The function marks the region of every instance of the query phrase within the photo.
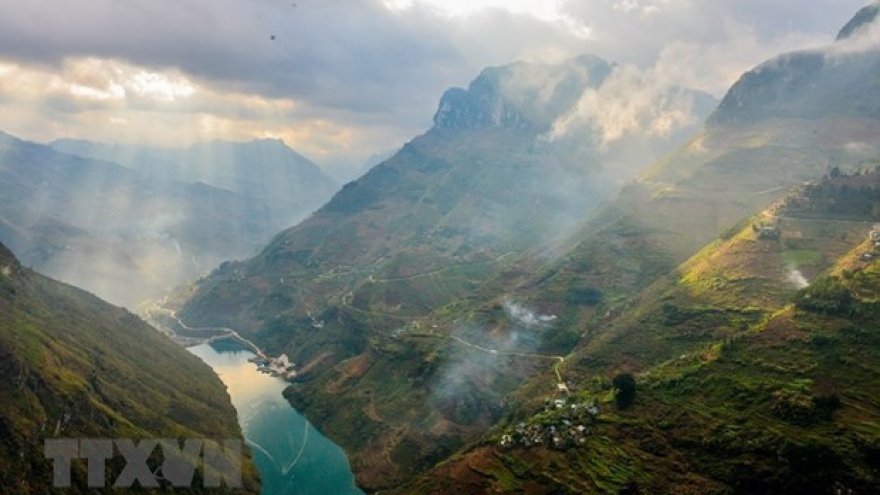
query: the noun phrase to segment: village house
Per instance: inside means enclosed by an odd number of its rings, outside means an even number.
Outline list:
[[[875,248],[880,247],[880,224],[874,224],[872,229],[869,232],[869,239],[872,243]]]
[[[285,353],[276,358],[268,358],[255,361],[258,365],[258,370],[276,377],[281,377],[290,381],[298,375],[295,369],[295,364],[291,362],[289,358]]]
[[[780,238],[781,232],[777,225],[773,224],[757,223],[752,225],[752,229],[756,232],[758,239],[775,240]]]

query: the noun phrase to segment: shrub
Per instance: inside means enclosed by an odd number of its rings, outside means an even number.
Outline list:
[[[566,304],[571,305],[595,305],[600,303],[604,296],[603,291],[589,287],[584,287],[582,288],[572,288],[567,291],[564,297]]]
[[[809,286],[799,291],[795,297],[795,303],[800,308],[827,314],[849,314],[853,308],[852,294],[839,278],[832,276],[826,276],[818,279]]]

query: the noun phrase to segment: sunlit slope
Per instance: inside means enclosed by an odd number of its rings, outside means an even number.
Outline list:
[[[642,287],[641,283],[687,259],[705,244],[726,233],[740,221],[769,206],[796,186],[819,178],[836,166],[846,170],[854,170],[880,153],[880,114],[869,105],[855,102],[846,103],[859,108],[860,112],[834,111],[840,98],[862,100],[876,98],[876,92],[861,92],[864,74],[837,73],[837,64],[831,60],[816,70],[821,74],[834,72],[835,76],[814,76],[817,85],[830,79],[840,91],[823,91],[802,101],[797,92],[802,86],[815,90],[813,84],[799,79],[800,73],[785,71],[785,64],[775,71],[768,84],[780,78],[792,86],[780,95],[779,115],[767,113],[766,108],[778,108],[770,103],[749,114],[734,100],[750,101],[750,91],[760,91],[749,72],[731,90],[704,130],[684,146],[650,168],[596,215],[585,223],[578,235],[572,236],[567,254],[538,275],[538,279],[549,281],[549,285],[576,286],[583,278],[592,281],[595,273],[603,274],[595,281],[619,293],[630,293]],[[811,109],[802,113],[782,111],[797,103]],[[641,264],[649,265],[638,270],[641,276],[627,276],[627,269]],[[642,252],[641,259],[621,247],[638,245]],[[874,52],[848,55],[873,61]],[[843,90],[847,80],[855,91]]]
[[[653,167],[585,222],[578,232],[549,253],[535,252],[499,274],[503,289],[523,300],[558,313],[573,309],[570,301],[580,293],[595,293],[594,304],[578,304],[581,318],[577,328],[580,333],[587,332],[592,319],[599,323],[606,312],[613,315],[632,310],[631,298],[718,238],[730,239],[747,222],[806,182],[819,179],[836,165],[845,170],[856,170],[875,157],[868,153],[875,148],[868,136],[880,132],[879,121],[844,122],[836,119],[812,121],[782,121],[745,126],[709,127],[688,144]],[[864,143],[853,147],[852,142]]]
[[[875,467],[880,439],[880,357],[877,348],[878,262],[864,254],[875,250],[867,238],[877,215],[853,206],[845,216],[833,210],[836,203],[877,204],[877,174],[836,178],[795,192],[771,210],[757,214],[727,238],[711,243],[669,275],[657,281],[629,304],[627,311],[597,323],[560,369],[573,390],[564,409],[547,408],[544,398],[559,398],[552,376],[540,376],[515,394],[517,407],[479,445],[435,468],[432,474],[400,492],[446,493],[836,493],[836,489],[871,494],[878,480]],[[616,407],[610,378],[620,373],[632,373],[637,383],[636,401],[627,408]],[[551,426],[562,432],[582,424],[590,431],[584,436],[563,434],[557,447],[549,435],[543,445],[523,446],[521,432],[546,432]],[[570,410],[569,405],[597,404],[596,415]],[[756,228],[769,222],[778,227],[778,237]],[[500,445],[505,433],[521,443],[506,447]],[[798,291],[807,276],[813,284]],[[825,209],[815,207],[825,197]]]
[[[181,438],[223,440],[241,438],[235,411],[221,382],[204,363],[126,310],[108,304],[80,290],[45,277],[22,266],[4,246],[0,245],[0,431],[0,494],[49,494],[53,480],[53,461],[44,457],[44,440],[54,438],[126,438],[130,439]],[[85,463],[74,463],[72,493],[88,493]],[[247,493],[259,493],[257,476],[247,457],[243,459],[243,479]],[[118,459],[108,463],[108,483],[112,485],[123,463]],[[186,493],[207,492],[197,477],[196,487]]]
[[[811,279],[864,239],[873,219],[871,209],[850,213],[861,217],[827,219],[780,209],[777,202],[808,181],[868,167],[878,153],[879,115],[869,103],[877,93],[865,90],[864,71],[875,72],[875,50],[850,53],[845,63],[830,57],[808,57],[812,70],[804,71],[798,54],[784,56],[747,74],[732,89],[705,129],[686,145],[651,168],[583,224],[578,234],[551,250],[536,252],[499,273],[496,287],[531,305],[560,315],[580,314],[580,320],[561,319],[583,338],[559,371],[585,392],[578,407],[597,401],[613,409],[610,378],[620,372],[649,373],[666,363],[691,363],[694,356],[712,356],[728,340],[742,338],[763,327],[790,303],[802,279]],[[470,453],[436,468],[434,476],[402,491],[461,493],[499,491],[535,493],[573,492],[623,493],[720,493],[731,490],[746,493],[797,492],[814,481],[810,448],[790,451],[804,456],[804,465],[786,466],[753,491],[736,483],[736,476],[688,466],[692,452],[672,451],[667,445],[679,445],[675,435],[663,438],[664,424],[649,432],[624,428],[630,421],[613,416],[599,437],[585,438],[587,447],[566,454],[533,447],[510,453],[498,447],[502,434],[514,434],[517,419],[558,428],[574,420],[560,412],[537,413],[556,390],[553,373],[542,373],[518,392],[502,429],[485,439],[493,448],[465,449]],[[871,450],[833,450],[848,466],[861,470]],[[759,239],[760,225],[776,222],[783,241]],[[801,435],[773,439],[775,448],[805,439]],[[870,486],[870,474],[851,479],[853,487]],[[816,381],[826,373],[834,380],[839,370],[816,369]],[[816,404],[825,404],[825,391],[815,389]],[[784,485],[785,473],[792,473],[792,486]],[[872,181],[839,176],[838,181]],[[746,484],[764,475],[751,473]],[[711,408],[695,414],[712,417]],[[767,90],[762,83],[785,90]],[[643,412],[652,414],[653,402]]]

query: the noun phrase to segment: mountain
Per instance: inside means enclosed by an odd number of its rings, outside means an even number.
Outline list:
[[[434,117],[434,126],[438,129],[473,130],[495,128],[513,128],[545,130],[558,118],[575,105],[587,88],[600,87],[614,69],[613,65],[597,57],[585,55],[563,64],[538,66],[532,63],[519,62],[502,67],[487,68],[466,89],[452,88],[446,91],[440,100],[439,107]]]
[[[847,40],[860,33],[865,29],[874,23],[880,10],[880,3],[874,2],[874,3],[859,10],[856,14],[839,32],[836,38],[837,41]]]
[[[862,118],[875,119],[880,110],[880,101],[876,96],[879,87],[875,76],[880,68],[880,54],[872,34],[880,5],[875,3],[862,9],[840,31],[834,44],[829,47],[786,54],[768,61],[743,75],[727,94],[709,121],[710,125],[755,123],[774,118],[814,119],[819,118]]]
[[[256,221],[267,224],[267,231],[271,233],[291,226],[324,204],[338,188],[337,184],[323,173],[314,163],[296,152],[277,139],[259,139],[248,142],[233,142],[217,140],[195,144],[183,149],[167,149],[144,146],[99,143],[79,140],[62,139],[51,142],[50,146],[61,152],[118,163],[135,170],[151,179],[189,183],[199,182],[238,193],[251,207],[251,214]]]
[[[467,89],[452,88],[440,100],[434,127],[356,181],[346,184],[331,201],[302,223],[276,237],[262,253],[247,264],[251,276],[263,269],[302,283],[314,278],[315,285],[293,298],[301,314],[306,309],[317,310],[332,293],[337,297],[359,287],[368,290],[365,280],[407,277],[450,265],[470,266],[476,274],[508,254],[541,244],[564,233],[618,187],[618,177],[630,174],[647,162],[630,156],[624,164],[613,161],[626,153],[613,146],[601,150],[586,139],[579,143],[547,138],[555,121],[572,108],[585,91],[604,83],[614,66],[596,57],[581,57],[556,66],[520,63],[485,70]],[[223,302],[226,309],[216,314],[212,301],[202,310],[196,296],[183,313],[190,317],[220,322],[232,312],[248,311],[249,298]],[[447,298],[438,292],[439,301],[387,301],[392,307],[400,303],[415,315],[440,305]],[[670,145],[665,139],[662,145],[645,138],[656,157]],[[244,316],[236,323],[247,331],[257,323]],[[290,292],[277,280],[273,290]],[[228,270],[218,271],[218,280]],[[464,279],[449,283],[469,283]],[[324,273],[337,266],[331,275]]]
[[[484,337],[468,323],[452,338],[447,327],[460,313],[462,299],[470,295],[483,301],[500,268],[516,266],[522,252],[545,248],[569,233],[627,178],[668,150],[680,135],[634,132],[609,141],[585,119],[582,137],[558,132],[562,122],[573,122],[583,99],[618,81],[615,65],[589,55],[558,64],[518,63],[484,70],[467,88],[451,89],[441,97],[432,128],[359,179],[345,185],[326,205],[295,227],[279,234],[257,256],[247,261],[226,263],[171,298],[169,307],[188,325],[231,327],[273,353],[286,352],[299,366],[298,383],[288,392],[292,402],[349,452],[360,485],[372,489],[393,485],[426,468],[485,431],[502,409],[503,399],[539,367],[572,347],[578,336],[561,327],[547,328],[544,339],[522,334],[522,344],[549,357],[514,368],[497,360],[506,373],[483,373],[475,367],[460,379],[453,370]],[[658,108],[675,106],[707,116],[708,96],[674,87],[658,97]],[[493,294],[484,308],[488,317],[504,319],[506,305]],[[408,333],[424,339],[412,348]]]
[[[877,297],[880,292],[875,244],[868,239],[880,205],[880,173],[843,175],[795,190],[773,208],[755,215],[725,238],[710,244],[628,302],[629,310],[607,314],[560,367],[570,390],[560,395],[547,371],[516,392],[509,415],[486,437],[414,484],[393,493],[781,493],[876,493],[878,478],[880,364]],[[631,378],[630,394],[623,400],[623,375]]]
[[[223,189],[200,182],[184,182],[168,177],[149,176],[111,162],[62,153],[46,146],[21,140],[7,134],[0,134],[0,187],[5,201],[0,206],[0,239],[19,253],[24,262],[60,279],[85,288],[116,303],[133,308],[146,298],[159,296],[173,286],[196,276],[226,259],[250,255],[275,232],[281,228],[289,215],[275,210],[265,195],[257,201],[259,185],[242,177],[241,192]],[[280,144],[266,145],[267,160],[284,153]],[[284,187],[284,182],[279,179],[274,187]]]
[[[0,494],[89,493],[85,463],[74,461],[70,489],[53,489],[53,461],[44,455],[44,441],[52,439],[151,439],[172,438],[209,439],[219,442],[242,437],[230,399],[218,377],[198,359],[128,311],[114,307],[85,292],[43,276],[22,266],[9,250],[0,243],[0,423]],[[242,468],[244,493],[259,493],[259,478],[245,449]],[[116,479],[124,463],[118,455],[106,463],[108,484]],[[242,491],[205,488],[198,481],[204,476],[203,471],[186,493],[227,493]]]
[[[271,349],[288,351],[302,371],[287,398],[348,451],[361,486],[404,493],[799,493],[811,485],[823,492],[871,493],[876,455],[876,353],[859,350],[859,342],[874,342],[865,332],[836,332],[848,326],[871,329],[873,314],[817,315],[813,308],[835,307],[839,283],[821,282],[830,294],[797,293],[797,285],[861,255],[875,205],[838,227],[827,218],[773,226],[782,200],[794,201],[793,189],[831,176],[847,178],[880,156],[880,114],[874,104],[877,50],[857,33],[825,49],[782,55],[743,75],[691,140],[645,169],[617,193],[597,185],[615,182],[607,167],[611,145],[620,145],[601,120],[562,132],[582,114],[549,115],[544,109],[601,104],[601,88],[623,77],[613,67],[588,57],[569,62],[573,72],[519,64],[484,72],[465,90],[449,90],[441,100],[433,128],[341,191],[313,217],[278,236],[252,261],[227,264],[176,296],[183,319],[208,326],[233,326]],[[837,363],[804,342],[824,327],[834,356],[860,352],[856,362]],[[867,284],[845,288],[869,306],[877,287]],[[562,90],[571,79],[586,84],[579,90]],[[846,191],[829,204],[849,204]],[[568,393],[576,402],[556,405]],[[594,75],[602,86],[587,87]],[[532,446],[516,444],[526,435]]]
[[[536,251],[496,275],[496,301],[500,294],[574,332],[576,345],[557,365],[536,368],[530,381],[507,396],[494,430],[433,467],[426,476],[397,490],[403,493],[876,493],[878,430],[880,375],[875,347],[877,284],[872,243],[865,241],[877,219],[877,173],[862,175],[865,166],[876,170],[880,114],[867,87],[878,75],[876,46],[850,50],[858,35],[822,50],[783,55],[742,75],[704,127],[689,143],[651,167],[600,210],[550,256]],[[507,337],[483,317],[481,349],[498,351]],[[491,311],[485,301],[468,301],[459,306],[459,319]],[[509,355],[521,368],[534,352],[519,347]],[[498,359],[485,351],[472,359]]]
[[[880,109],[876,96],[878,84],[873,76],[880,66],[880,57],[875,50],[856,52],[816,50],[789,54],[765,63],[744,75],[721,102],[719,109],[710,119],[709,124],[740,123],[754,123],[770,118],[801,118],[814,119],[818,117],[863,118],[873,118]]]

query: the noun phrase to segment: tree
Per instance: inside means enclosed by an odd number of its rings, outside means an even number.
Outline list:
[[[795,297],[795,302],[798,307],[816,312],[827,314],[849,314],[853,308],[853,298],[851,292],[841,281],[837,276],[825,276],[817,279],[807,287],[798,291]]]
[[[627,409],[634,401],[636,394],[637,387],[635,378],[630,373],[620,373],[613,378],[612,382],[615,392],[615,402],[618,409],[623,410]]]

